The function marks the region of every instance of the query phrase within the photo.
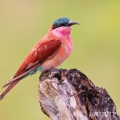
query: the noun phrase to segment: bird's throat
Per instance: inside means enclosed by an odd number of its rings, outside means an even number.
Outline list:
[[[70,36],[71,31],[71,27],[61,27],[54,29],[52,32],[54,35],[60,38],[65,38],[69,36]]]

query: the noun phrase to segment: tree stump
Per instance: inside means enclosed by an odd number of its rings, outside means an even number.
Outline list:
[[[95,87],[95,86],[89,78],[77,69],[65,70],[67,69],[51,69],[44,72],[40,75],[39,82],[38,91],[40,107],[44,114],[46,114],[52,120],[120,120],[120,116],[119,118],[117,111],[116,113],[116,107],[113,101],[105,89],[99,87]]]

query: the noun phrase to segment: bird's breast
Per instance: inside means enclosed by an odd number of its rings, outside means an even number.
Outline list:
[[[68,58],[72,51],[73,47],[73,43],[71,38],[66,39],[60,41],[62,42],[61,46],[58,51],[53,57],[46,61],[41,65],[43,69],[43,71],[51,68],[59,66],[64,60]]]

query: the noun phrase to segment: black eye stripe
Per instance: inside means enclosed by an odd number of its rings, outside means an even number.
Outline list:
[[[70,26],[66,23],[56,23],[58,24],[54,24],[52,27],[52,29],[53,29],[64,26]]]

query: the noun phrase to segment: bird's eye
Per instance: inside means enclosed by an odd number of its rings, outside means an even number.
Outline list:
[[[66,26],[66,23],[62,23],[61,26]]]
[[[57,24],[60,28],[62,26],[66,26],[66,24],[64,23],[60,23],[60,22]]]

